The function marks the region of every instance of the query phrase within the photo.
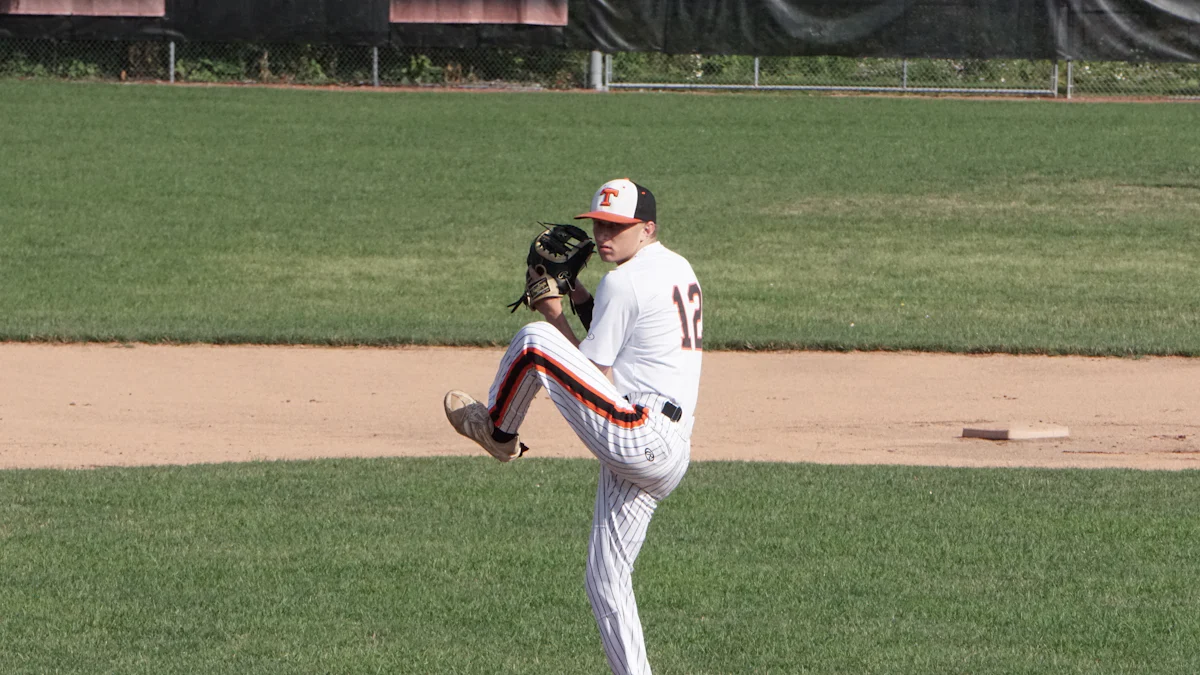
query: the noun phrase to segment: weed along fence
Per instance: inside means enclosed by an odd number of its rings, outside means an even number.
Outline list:
[[[1200,97],[1200,64],[1105,62],[1076,63],[1072,61],[984,59],[904,59],[829,57],[766,57],[689,55],[677,56],[649,53],[630,53],[605,56],[604,87],[614,89],[828,91],[1054,96],[1117,96]]]
[[[1137,97],[1200,98],[1200,64],[984,59],[905,59],[834,57],[777,57],[682,55],[634,52],[603,54],[561,49],[491,48],[487,47],[428,49],[301,44],[215,43],[117,41],[0,40],[0,77],[116,81],[142,81],[362,86],[396,86],[562,90],[586,88],[609,90],[824,91],[1088,97]]]

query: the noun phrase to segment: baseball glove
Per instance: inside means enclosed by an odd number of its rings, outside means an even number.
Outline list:
[[[508,306],[514,312],[522,305],[526,305],[532,310],[537,302],[545,299],[564,296],[574,289],[577,277],[594,251],[595,244],[585,231],[578,227],[568,224],[540,223],[546,229],[535,238],[531,244],[527,258],[526,283],[524,292],[518,300]]]

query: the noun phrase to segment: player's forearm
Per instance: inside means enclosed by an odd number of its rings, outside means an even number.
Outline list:
[[[547,321],[557,328],[573,345],[578,346],[580,342],[573,329],[570,325],[567,318],[564,314],[560,313],[552,318],[547,316]]]
[[[535,308],[542,314],[546,321],[557,328],[573,345],[578,346],[580,342],[562,309],[561,301],[557,298],[539,302]]]

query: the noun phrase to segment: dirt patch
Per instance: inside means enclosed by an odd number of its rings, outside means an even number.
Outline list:
[[[1200,359],[1162,358],[1128,359],[942,355],[907,353],[711,353],[706,354],[693,446],[693,459],[966,466],[1119,467],[1153,469],[1200,469]],[[83,467],[342,457],[482,455],[482,451],[452,431],[441,411],[441,396],[451,387],[485,395],[501,353],[496,349],[404,348],[382,349],[242,346],[63,345],[0,343],[0,468]],[[588,453],[543,394],[535,403],[521,435],[536,457],[588,457]],[[1071,438],[1047,441],[991,441],[960,438],[963,427],[1012,421],[1069,426]]]

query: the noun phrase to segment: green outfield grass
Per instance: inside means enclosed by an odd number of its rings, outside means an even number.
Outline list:
[[[563,220],[583,210],[592,191],[607,178],[628,174],[657,191],[664,241],[692,259],[706,290],[706,346],[717,348],[903,349],[1111,354],[1200,354],[1200,159],[1200,106],[765,95],[380,93],[140,86],[2,81],[0,102],[0,339],[500,344],[530,315],[503,309],[522,288],[522,256],[539,220]],[[594,285],[604,267],[597,259],[584,278]]]
[[[583,563],[597,464],[580,460],[533,460],[509,466],[473,459],[327,461],[162,468],[0,472],[0,671],[7,673],[545,673],[604,672],[603,655],[583,590]],[[1200,533],[1197,472],[997,470],[700,463],[659,510],[634,578],[656,673],[1194,673],[1200,670],[1199,562],[1195,545]]]

